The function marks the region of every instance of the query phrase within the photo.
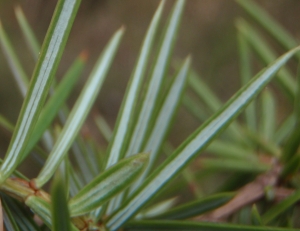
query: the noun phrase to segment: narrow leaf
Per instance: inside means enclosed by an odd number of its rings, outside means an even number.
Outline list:
[[[296,88],[296,93],[294,103],[294,113],[297,119],[298,122],[300,119],[300,106],[299,108],[300,102],[300,63],[299,61],[298,66],[296,80],[297,87]]]
[[[182,171],[182,173],[183,177],[187,184],[187,185],[192,193],[194,194],[195,198],[199,198],[203,197],[203,191],[200,185],[199,186],[199,181],[197,177],[198,176],[194,174],[195,172],[192,168],[188,167]],[[169,156],[174,152],[175,148],[169,142],[165,142],[165,143],[162,148],[162,151],[168,156]],[[180,186],[177,188],[181,188],[180,185],[179,181],[177,185],[178,186]],[[174,191],[172,192],[175,192],[177,190],[174,186]]]
[[[209,108],[210,110],[214,112],[220,109],[222,105],[222,103],[214,93],[198,75],[195,71],[191,70],[189,76],[189,85],[201,99]]]
[[[262,226],[262,222],[261,217],[258,210],[256,205],[254,204],[252,207],[251,214],[251,218],[252,224],[258,226]]]
[[[173,8],[164,32],[163,31],[163,36],[156,59],[155,59],[153,68],[150,77],[145,96],[141,105],[141,109],[135,109],[140,112],[134,121],[132,118],[136,113],[132,107],[123,109],[127,110],[131,109],[131,117],[127,117],[126,120],[131,123],[125,123],[119,124],[128,129],[125,130],[130,131],[130,135],[127,131],[127,133],[126,141],[124,138],[122,143],[118,142],[115,146],[121,151],[115,151],[114,155],[110,154],[108,156],[108,161],[106,167],[108,167],[117,161],[116,157],[127,157],[143,151],[142,146],[147,135],[147,131],[150,127],[150,122],[153,116],[157,102],[160,98],[158,96],[162,87],[162,83],[170,62],[171,55],[175,42],[184,5],[184,0],[177,0],[177,1]],[[151,27],[157,27],[159,22],[158,19],[160,18],[164,1],[159,5],[159,9],[153,19],[147,34],[146,37],[151,36],[150,31]],[[108,212],[109,213],[115,209],[119,204],[123,195],[120,195],[109,203]],[[136,93],[132,96],[135,104],[139,99],[137,96],[138,90],[133,86],[132,90],[129,89],[129,93]],[[147,61],[151,51],[149,46],[147,52]],[[143,61],[143,69],[145,69],[147,63]],[[151,46],[154,37],[149,37],[151,40]],[[133,100],[128,97],[129,103]],[[120,134],[124,133],[116,131]]]
[[[205,197],[198,200],[186,203],[187,204],[180,205],[160,215],[154,217],[154,219],[177,219],[175,220],[191,218],[202,214],[217,208],[227,203],[227,202],[233,198],[234,194],[235,193],[220,193],[222,194],[217,194],[210,196]]]
[[[22,9],[18,4],[15,8],[15,12],[17,20],[20,26],[28,46],[35,60],[39,59],[38,58],[39,53],[40,49],[40,46],[27,20],[27,19],[24,14]]]
[[[292,114],[286,118],[282,123],[277,130],[274,135],[274,140],[275,140],[277,144],[281,144],[288,136],[291,132],[291,130],[290,128],[294,126],[295,122],[296,119],[294,114]]]
[[[145,210],[144,210],[136,216],[136,219],[142,219],[151,218],[161,215],[159,214],[163,214],[167,211],[174,206],[177,200],[177,198],[172,198],[165,200],[161,202],[157,203],[150,207]]]
[[[20,171],[15,170],[13,173],[13,176],[17,177],[21,179],[23,179],[29,181],[29,180],[26,176],[19,172]],[[2,164],[3,160],[1,158],[0,160],[0,164]]]
[[[250,218],[251,220],[251,210],[250,206],[246,206],[248,205],[244,206],[237,211],[238,212],[234,215],[235,219],[234,217],[236,223],[243,225],[250,225],[252,224]]]
[[[12,132],[13,132],[14,128],[14,125],[9,121],[2,115],[0,113],[0,126],[1,126],[7,130],[7,131]]]
[[[115,230],[122,226],[125,222],[136,214],[142,206],[156,195],[162,187],[178,174],[180,170],[181,170],[207,146],[211,140],[221,132],[248,104],[266,85],[271,80],[274,75],[300,48],[299,46],[280,57],[276,61],[257,76],[252,79],[248,84],[241,89],[213,116],[193,133],[162,165],[153,172],[133,195],[113,214],[108,219],[107,225],[111,230]]]
[[[262,215],[262,220],[264,224],[268,224],[282,213],[292,206],[297,202],[300,200],[300,191],[296,191],[295,193],[284,200],[277,204],[266,212],[266,213]]]
[[[64,185],[65,193],[66,198],[69,198],[70,186],[70,169],[73,168],[73,167],[70,162],[68,158],[69,157],[66,157],[61,164],[58,170],[60,172],[61,180],[62,181]]]
[[[88,164],[91,171],[94,175],[95,176],[100,172],[100,168],[98,164],[98,160],[97,156],[99,155],[98,150],[94,150],[94,147],[91,147],[94,145],[92,140],[88,138],[86,138],[85,141],[85,153],[86,161]]]
[[[171,124],[170,122],[174,119],[175,112],[179,105],[181,97],[183,93],[184,87],[185,87],[191,59],[188,57],[182,65],[182,66],[174,80],[168,92],[156,119],[152,130],[145,146],[143,149],[144,150],[151,153],[150,157],[149,162],[145,170],[132,189],[132,191],[145,180],[153,166],[156,159],[159,151],[165,139],[168,130]]]
[[[98,115],[95,119],[96,126],[97,126],[100,132],[103,136],[107,142],[109,142],[112,136],[112,130],[106,120],[100,115]]]
[[[138,60],[131,78],[129,86],[126,91],[125,97],[120,110],[117,121],[112,138],[107,154],[108,159],[107,160],[105,168],[106,169],[118,162],[119,158],[124,156],[125,148],[129,138],[129,134],[131,129],[132,119],[134,111],[135,106],[138,100],[137,96],[139,92],[144,76],[148,62],[152,49],[155,36],[161,16],[164,4],[164,1],[162,1],[155,14],[150,25],[144,40],[139,56]],[[135,152],[131,154],[138,153]]]
[[[129,156],[139,152],[141,149],[149,127],[149,122],[154,113],[157,102],[159,99],[159,94],[162,86],[162,82],[166,73],[168,69],[171,56],[176,38],[176,35],[178,31],[179,25],[185,2],[184,0],[177,0],[174,6],[167,25],[166,26],[166,30],[161,43],[158,54],[153,69],[151,73],[150,80],[142,106],[141,110],[134,128],[134,131],[131,138],[129,146],[126,153],[126,156]]]
[[[274,97],[270,90],[266,89],[265,89],[262,94],[261,99],[261,125],[260,123],[261,132],[262,136],[267,140],[273,140],[273,136],[275,132],[276,123],[276,119],[275,117],[276,113],[275,102]]]
[[[209,117],[207,112],[201,103],[198,102],[190,96],[188,94],[184,94],[183,98],[182,100],[183,104],[187,109],[195,118],[201,122],[205,121]]]
[[[206,149],[206,151],[213,153],[215,156],[232,159],[237,159],[246,161],[250,161],[254,162],[259,160],[252,150],[245,147],[232,142],[227,142],[219,140],[216,140],[210,144]]]
[[[140,175],[144,168],[148,160],[148,154],[140,154],[124,159],[101,174],[94,179],[87,185],[74,197],[69,201],[70,212],[72,216],[76,216],[85,214],[97,208],[114,196],[126,188]]]
[[[276,39],[283,45],[285,49],[289,50],[298,45],[298,43],[288,31],[286,30],[278,23],[273,19],[272,19],[270,15],[260,7],[253,1],[249,0],[236,0],[238,4],[246,10],[258,23]]]
[[[246,130],[245,128],[244,132],[247,136],[254,144],[258,146],[267,153],[272,155],[276,157],[279,157],[281,154],[281,150],[279,146],[272,142],[274,141],[270,140],[267,140],[260,134],[251,130]]]
[[[299,108],[300,96],[300,66],[298,63],[297,80],[297,85],[296,94],[294,102],[294,111],[292,115],[288,118],[286,123],[291,122],[287,124],[290,125],[289,130],[290,133],[285,144],[284,145],[282,153],[282,158],[284,162],[290,161],[296,153],[299,146],[300,138],[300,132],[298,128],[298,127],[300,123],[300,112]]]
[[[293,130],[285,144],[282,151],[282,160],[285,162],[289,161],[297,152],[297,150],[299,146],[300,136],[300,132],[298,128],[297,130],[297,125]]]
[[[33,221],[32,213],[28,213],[28,208],[26,207],[18,201],[15,200],[2,193],[1,192],[1,197],[3,200],[3,204],[5,209],[7,213],[6,215],[10,217],[8,218],[10,222],[14,222],[15,221],[17,228],[16,230],[29,231],[36,231],[40,230],[38,226],[34,220]]]
[[[19,164],[28,141],[38,118],[47,95],[63,51],[76,13],[79,6],[80,0],[59,0],[44,42],[39,59],[35,68],[28,91],[21,109],[16,127],[3,163],[0,169],[0,183],[3,183],[11,174]]]
[[[65,102],[68,97],[72,91],[80,75],[83,70],[86,59],[86,53],[82,52],[78,58],[77,58],[56,88],[54,93],[44,107],[40,115],[36,125],[28,143],[26,149],[22,158],[24,159],[36,144],[43,134],[53,121],[59,110]]]
[[[220,171],[229,171],[229,172],[233,171],[240,172],[259,173],[264,172],[270,170],[271,166],[264,164],[257,162],[259,161],[252,162],[248,161],[236,160],[222,158],[212,159],[204,158],[206,159],[201,160],[200,162],[200,166],[205,169],[209,169],[215,171],[215,172]]]
[[[79,177],[77,173],[78,172],[75,172],[73,167],[71,165],[70,167],[70,163],[67,165],[69,166],[68,171],[69,169],[68,176],[69,174],[70,188],[70,196],[72,197],[76,195],[79,191],[81,189],[84,187],[84,183],[82,181]]]
[[[240,62],[240,71],[241,81],[242,85],[245,85],[250,79],[252,75],[251,68],[251,57],[250,48],[248,43],[245,37],[240,33],[238,33],[239,50]],[[245,114],[247,126],[251,129],[255,130],[256,128],[255,100],[245,109]]]
[[[13,231],[19,231],[19,228],[16,222],[15,218],[12,214],[9,207],[8,207],[4,201],[3,200],[1,207],[1,213],[3,213],[3,220],[2,219],[0,220],[1,222],[3,221],[5,226],[6,230]],[[2,226],[1,228],[0,226],[0,230],[3,230]]]
[[[214,113],[221,108],[222,104],[222,103],[214,93],[205,83],[195,71],[191,70],[189,76],[189,85],[195,92],[210,110]],[[240,141],[241,139],[241,135],[239,126],[237,123],[233,122],[229,127],[228,131],[227,129],[228,134],[236,140]]]
[[[8,62],[10,68],[12,72],[19,89],[23,97],[25,97],[27,91],[28,85],[28,77],[25,72],[19,60],[15,51],[14,50],[13,46],[10,41],[10,40],[5,32],[0,20],[0,44],[3,50],[5,56]]]
[[[45,164],[43,168],[38,176],[34,181],[37,187],[39,188],[47,182],[51,177],[61,162],[64,158],[77,135],[89,112],[99,92],[114,57],[123,34],[124,29],[123,28],[118,31],[115,34],[108,44],[93,70],[84,87],[71,112],[62,131]]]
[[[87,158],[85,155],[85,150],[84,152],[85,146],[85,144],[82,137],[81,136],[77,136],[77,137],[72,145],[72,151],[74,155],[76,161],[79,168],[79,171],[76,171],[83,180],[84,184],[88,183],[89,182],[93,179],[94,176],[91,170],[87,161],[86,162]]]
[[[61,176],[58,172],[53,183],[51,193],[51,197],[52,219],[52,223],[53,225],[52,230],[57,231],[71,231],[71,224],[68,206],[66,195],[66,193],[64,183]]]
[[[248,41],[254,49],[256,53],[260,56],[264,63],[264,64],[268,64],[274,61],[275,60],[277,55],[275,53],[269,46],[261,37],[257,30],[253,28],[250,24],[245,21],[241,19],[240,18],[237,22],[237,27],[240,32],[246,37]],[[293,101],[295,94],[296,90],[296,86],[297,86],[293,78],[291,73],[285,68],[284,68],[280,71],[279,71],[275,79],[278,84],[284,91],[291,101],[292,99]]]
[[[39,215],[39,216],[48,227],[50,228],[52,227],[51,214],[51,207],[50,203],[37,196],[32,196],[34,195],[30,196],[26,199],[25,204],[31,208],[33,212]]]

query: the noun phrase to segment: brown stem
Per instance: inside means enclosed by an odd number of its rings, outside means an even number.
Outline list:
[[[20,201],[24,203],[25,203],[27,198],[31,196],[35,196],[40,198],[44,200],[49,203],[50,203],[50,195],[46,192],[40,189],[37,189],[32,183],[32,181],[29,182],[25,180],[17,178],[9,178],[1,185],[0,190]],[[75,217],[71,219],[73,223],[79,230],[83,231],[88,229],[89,222],[88,220],[87,222],[85,217]]]
[[[254,181],[247,184],[239,190],[235,197],[226,204],[206,215],[204,215],[194,218],[195,220],[208,221],[223,221],[229,216],[233,213],[246,205],[250,204],[260,199],[264,196],[265,192],[265,188],[268,186],[275,186],[278,181],[279,176],[282,168],[279,164],[274,164],[273,168],[269,172],[259,175]]]

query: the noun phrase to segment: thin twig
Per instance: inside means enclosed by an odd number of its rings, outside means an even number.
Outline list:
[[[268,172],[260,175],[253,181],[247,184],[239,190],[235,197],[226,204],[206,215],[204,215],[194,218],[195,220],[216,222],[225,220],[233,213],[246,205],[250,204],[262,198],[265,194],[265,188],[268,186],[274,186],[277,184],[280,173],[282,168],[279,164],[275,163],[272,169]],[[288,191],[279,190],[278,193],[282,192],[286,195]]]

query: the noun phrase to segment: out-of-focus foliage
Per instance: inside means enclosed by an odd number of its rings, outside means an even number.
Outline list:
[[[41,49],[21,7],[16,8],[17,18],[31,53],[37,59],[32,78],[26,75],[21,61],[5,30],[5,25],[0,25],[0,45],[24,100],[16,125],[11,125],[9,118],[0,115],[0,125],[11,137],[9,146],[0,168],[1,225],[7,230],[206,230],[294,230],[299,227],[297,220],[299,213],[299,174],[300,160],[298,149],[300,134],[298,129],[300,92],[299,76],[287,63],[293,58],[298,61],[300,47],[291,35],[251,0],[240,0],[236,2],[258,23],[249,22],[243,19],[237,19],[236,23],[240,65],[241,88],[223,105],[221,101],[195,70],[190,55],[183,59],[172,57],[185,4],[185,0],[176,0],[162,31],[160,30],[165,0],[160,3],[147,30],[121,106],[115,126],[112,130],[103,116],[96,114],[94,123],[109,145],[100,144],[89,132],[84,132],[83,125],[104,83],[122,40],[125,31],[124,26],[115,32],[103,50],[87,79],[73,107],[69,108],[66,102],[87,62],[87,54],[84,50],[69,68],[61,81],[55,81],[56,72],[81,0],[59,0]],[[184,105],[185,110],[202,123],[175,149],[167,138],[180,105]],[[28,156],[34,157],[41,170],[38,175],[31,180],[16,170]],[[278,123],[277,95],[284,96],[294,109],[283,123]],[[269,41],[265,39],[266,34],[286,50],[280,57]],[[180,199],[184,196],[179,189],[189,189],[191,197],[187,203]],[[258,61],[263,67],[257,74],[251,73]],[[51,181],[51,194],[44,186]],[[268,85],[273,78],[276,84],[274,88]],[[263,27],[264,36],[256,27]],[[243,118],[235,120],[241,113]],[[209,184],[209,193],[205,188]]]

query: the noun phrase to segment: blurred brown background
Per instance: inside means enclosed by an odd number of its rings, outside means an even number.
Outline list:
[[[70,101],[71,106],[76,98],[86,77],[105,44],[114,32],[122,25],[126,25],[126,32],[114,63],[96,104],[95,108],[113,125],[129,78],[137,57],[140,46],[148,25],[159,3],[158,0],[145,1],[137,0],[83,0],[72,30],[57,74],[58,78],[62,76],[76,56],[85,48],[89,51],[90,56],[86,70]],[[247,17],[244,11],[232,0],[187,0],[185,10],[174,55],[174,57],[183,58],[188,54],[192,54],[194,68],[225,102],[240,86],[239,78],[237,46],[235,24],[235,20],[239,17]],[[29,53],[14,15],[14,5],[21,5],[41,44],[44,37],[57,1],[51,0],[0,0],[0,16],[2,23],[23,63],[28,75],[31,75],[34,65],[34,61]],[[15,123],[22,102],[22,98],[18,91],[3,55],[0,50],[0,112]],[[264,8],[298,39],[300,36],[300,0],[261,0],[257,2]],[[189,135],[199,124],[181,110],[175,127],[172,131],[174,143],[178,143]],[[164,21],[174,1],[169,0],[165,9]],[[188,123],[180,118],[186,118],[190,119]],[[0,138],[9,141],[2,134]],[[5,148],[0,152],[3,156]]]

